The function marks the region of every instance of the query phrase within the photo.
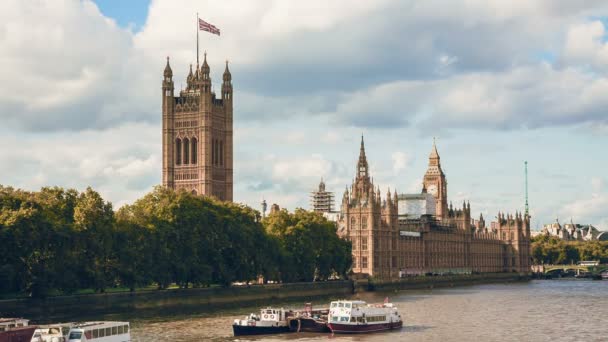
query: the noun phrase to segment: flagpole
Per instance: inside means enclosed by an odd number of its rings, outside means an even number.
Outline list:
[[[197,55],[197,67],[199,64],[199,22],[198,11],[196,14],[197,17],[196,22],[197,41],[197,45],[196,49]]]

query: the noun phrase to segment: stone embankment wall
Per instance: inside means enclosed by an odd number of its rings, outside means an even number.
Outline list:
[[[325,282],[237,286],[226,288],[183,289],[82,295],[50,297],[44,300],[24,299],[6,300],[0,301],[0,317],[15,316],[28,318],[38,323],[65,321],[80,321],[96,319],[124,319],[160,316],[166,316],[171,314],[182,315],[210,312],[224,308],[240,308],[271,305],[292,301],[300,303],[345,298],[356,292],[437,288],[489,283],[501,283],[529,279],[513,273],[451,276],[419,277],[382,281],[371,279],[364,279],[353,281],[335,281]]]
[[[319,298],[335,296],[344,297],[353,293],[353,283],[349,281],[332,281],[326,282],[277,284],[208,288],[162,290],[81,295],[49,297],[43,300],[26,299],[4,300],[0,301],[0,317],[25,317],[40,322],[97,319],[102,315],[135,316],[135,317],[161,315],[171,312],[178,314],[186,314],[190,312],[202,312],[222,308],[258,305],[262,306],[270,303],[283,302],[290,300],[312,301]]]
[[[418,277],[404,278],[392,280],[376,280],[372,279],[355,281],[355,291],[373,291],[396,290],[404,290],[423,289],[447,287],[462,286],[489,283],[499,283],[530,280],[528,276],[523,276],[516,273],[487,273],[485,274],[440,276]]]

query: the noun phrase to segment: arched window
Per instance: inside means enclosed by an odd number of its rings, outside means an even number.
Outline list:
[[[224,156],[223,141],[220,140],[219,157],[220,158],[219,162],[220,166],[223,166],[224,164]]]
[[[190,192],[194,195],[197,195],[197,193],[196,189],[194,189]]]
[[[176,154],[175,160],[175,164],[177,165],[181,165],[182,147],[181,139],[177,138],[175,142],[175,156]]]
[[[220,144],[219,140],[216,139],[215,142],[215,159],[213,162],[216,166],[220,164]]]
[[[215,140],[212,140],[211,157],[212,161],[211,159],[211,162],[213,166],[215,162]]]
[[[183,141],[183,164],[189,164],[189,140],[188,138],[184,138]]]
[[[197,164],[197,155],[198,151],[197,140],[196,138],[192,138],[191,143],[191,164]]]

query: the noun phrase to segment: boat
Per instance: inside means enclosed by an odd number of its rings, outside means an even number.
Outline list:
[[[366,302],[358,300],[343,300],[331,302],[328,320],[328,326],[333,333],[359,333],[376,332],[401,328],[403,324],[402,318],[396,307],[392,303],[388,303],[388,298],[381,304],[367,304]]]
[[[71,327],[67,336],[67,342],[86,342],[90,341],[99,342],[131,342],[130,333],[130,327],[129,322],[103,321],[99,322],[92,322],[76,323]]]
[[[268,307],[264,309],[261,309],[259,315],[252,313],[244,319],[235,319],[233,325],[233,330],[234,336],[255,335],[273,334],[290,332],[290,328],[288,324],[288,317],[292,316],[294,312],[284,310],[283,308],[279,309]]]
[[[75,324],[71,323],[67,323],[65,324],[61,324],[41,325],[36,329],[32,338],[30,342],[66,342],[70,328]]]
[[[605,271],[600,274],[602,279],[604,280],[608,280],[608,271]]]
[[[295,316],[288,318],[290,330],[296,332],[316,332],[320,333],[327,332],[331,332],[327,324],[327,320],[329,312],[328,308],[313,310],[312,303],[305,303],[304,311],[298,311],[293,314]]]
[[[35,326],[29,326],[29,320],[20,318],[0,318],[0,342],[27,342],[31,341],[33,335],[37,327]]]

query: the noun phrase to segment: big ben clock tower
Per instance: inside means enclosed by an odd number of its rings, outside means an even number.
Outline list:
[[[445,175],[441,168],[439,155],[434,140],[432,150],[429,157],[429,165],[423,180],[423,185],[426,190],[436,198],[436,218],[441,219],[447,217],[447,183]]]

